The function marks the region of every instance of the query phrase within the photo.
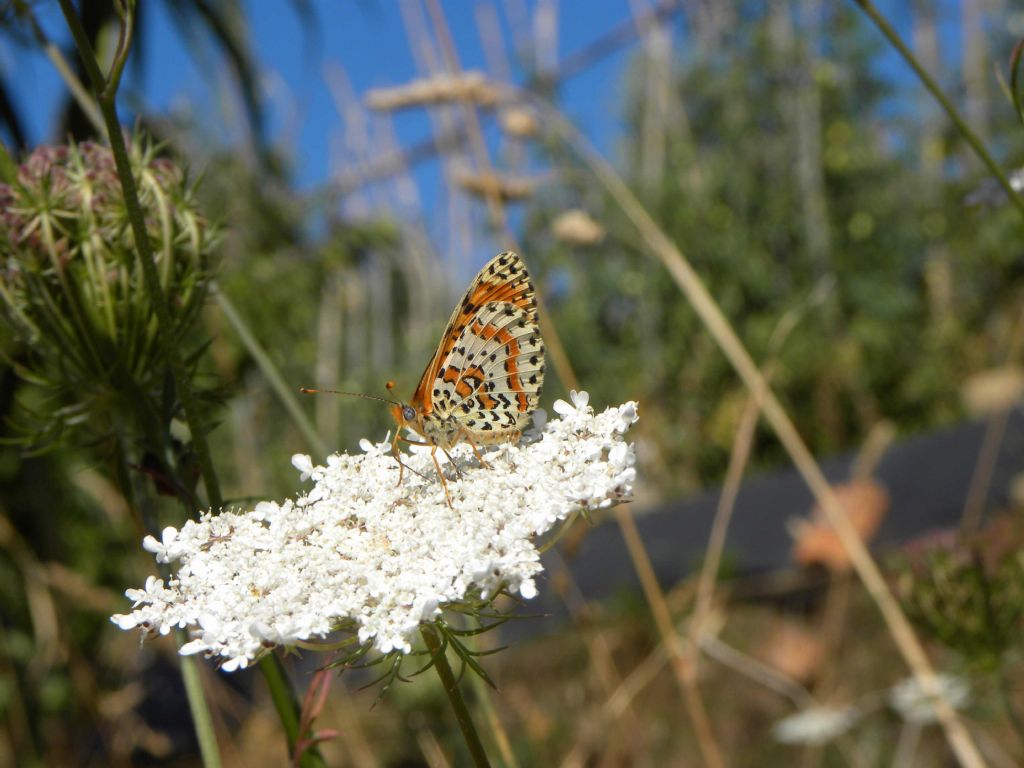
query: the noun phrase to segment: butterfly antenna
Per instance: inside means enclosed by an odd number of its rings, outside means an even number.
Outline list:
[[[299,391],[305,394],[316,394],[327,393],[352,396],[384,402],[397,405],[402,405],[396,400],[361,393],[335,390],[331,389],[317,389],[304,387],[300,387]]]

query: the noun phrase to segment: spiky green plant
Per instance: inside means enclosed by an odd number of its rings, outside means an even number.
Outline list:
[[[157,321],[135,249],[134,239],[111,150],[95,143],[39,147],[24,160],[11,183],[0,185],[0,308],[14,338],[12,357],[19,374],[48,396],[22,398],[33,445],[45,445],[72,426],[96,438],[112,431],[126,402],[154,431],[169,420],[176,407],[157,339]],[[208,288],[215,233],[195,205],[192,185],[179,165],[159,155],[158,146],[138,137],[129,144],[131,162],[176,340],[184,345],[192,334]]]
[[[1024,632],[1024,550],[1020,543],[1020,532],[1014,523],[1003,519],[975,541],[965,541],[960,538],[937,539],[910,554],[899,578],[899,585],[908,615],[931,637],[959,655],[967,663],[989,670],[1000,669],[1009,655],[1021,651]]]

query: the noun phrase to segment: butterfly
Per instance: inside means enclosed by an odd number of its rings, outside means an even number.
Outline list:
[[[525,264],[517,254],[508,250],[495,256],[480,270],[453,311],[438,346],[408,403],[397,402],[389,409],[399,427],[392,442],[393,453],[404,470],[398,446],[400,441],[415,445],[431,446],[431,455],[450,505],[451,498],[436,455],[438,449],[448,455],[448,450],[462,442],[469,443],[480,463],[487,467],[478,446],[517,441],[538,405],[544,379],[544,346],[539,327],[535,288]],[[400,436],[405,427],[423,438],[417,442]]]
[[[517,441],[538,405],[544,379],[544,345],[539,328],[537,303],[533,282],[523,261],[515,252],[507,251],[497,255],[480,270],[453,311],[435,353],[427,365],[409,402],[387,400],[398,428],[392,441],[392,452],[400,467],[399,485],[407,465],[402,461],[398,443],[431,447],[431,457],[451,507],[451,495],[436,455],[440,449],[450,460],[449,449],[462,442],[468,443],[483,466],[488,466],[478,448],[483,445]],[[403,429],[410,429],[423,439],[413,440],[402,436]],[[322,391],[303,388],[308,394]],[[389,392],[395,384],[387,382]]]

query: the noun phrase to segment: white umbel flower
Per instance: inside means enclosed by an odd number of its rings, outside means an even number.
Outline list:
[[[800,711],[775,723],[772,729],[775,740],[785,744],[824,745],[846,732],[856,723],[860,716],[859,712],[854,708],[837,708],[822,706],[817,706]]]
[[[421,622],[434,620],[446,605],[492,596],[502,588],[528,599],[538,594],[534,580],[542,570],[534,540],[573,513],[609,506],[631,498],[635,475],[633,446],[623,438],[638,416],[633,401],[595,415],[585,393],[573,393],[571,404],[560,401],[554,405],[561,418],[546,422],[542,431],[527,433],[518,445],[502,445],[484,454],[491,468],[481,467],[467,444],[450,451],[462,476],[447,466],[452,503],[449,507],[428,450],[403,455],[403,461],[417,473],[406,471],[401,486],[389,443],[361,442],[362,455],[331,455],[324,466],[314,466],[307,456],[294,456],[292,463],[314,486],[305,496],[280,502],[260,502],[253,510],[202,515],[201,519],[163,530],[160,541],[148,536],[143,545],[162,563],[177,562],[177,571],[167,582],[150,576],[144,588],[127,590],[134,610],[111,618],[119,627],[166,634],[174,627],[189,627],[193,637],[180,651],[219,657],[226,671],[245,667],[269,647],[322,637],[343,626],[383,653],[407,651]]]

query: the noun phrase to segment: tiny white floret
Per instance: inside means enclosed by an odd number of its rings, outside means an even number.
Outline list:
[[[291,462],[294,467],[300,471],[300,479],[303,481],[309,478],[313,473],[314,467],[310,456],[303,454],[296,454],[292,456]]]

